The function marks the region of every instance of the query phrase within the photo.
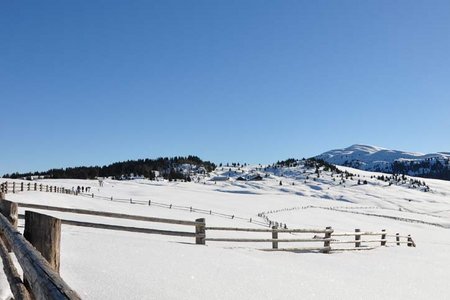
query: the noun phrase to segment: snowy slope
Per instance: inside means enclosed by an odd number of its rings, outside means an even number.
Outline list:
[[[412,234],[418,248],[398,247],[394,246],[363,252],[347,252],[330,254],[270,253],[258,250],[271,244],[207,242],[206,246],[195,245],[192,238],[139,234],[63,225],[61,257],[61,276],[86,299],[358,299],[446,299],[450,291],[447,281],[450,250],[450,182],[430,179],[425,179],[428,191],[412,184],[416,178],[397,181],[391,178],[387,181],[377,178],[388,175],[342,167],[343,173],[307,166],[301,160],[289,167],[265,166],[252,166],[218,169],[208,177],[190,183],[140,180],[128,181],[106,181],[102,188],[96,181],[80,180],[42,180],[43,183],[58,184],[69,188],[80,185],[91,187],[91,191],[106,199],[35,192],[8,194],[7,198],[13,201],[54,205],[189,220],[206,217],[207,226],[262,227],[244,219],[251,218],[265,222],[266,218],[293,228],[323,228],[330,225],[337,231],[352,231],[356,228],[372,231],[384,229],[391,233]],[[141,227],[182,230],[194,230],[173,225],[85,216],[48,211],[44,213],[63,218]],[[233,219],[219,216],[153,206],[105,200],[111,197],[157,202],[216,211],[241,217]],[[268,237],[262,234],[207,232],[208,237]],[[261,174],[262,180],[240,181],[238,177],[252,178],[252,174]],[[213,177],[226,177],[227,181],[213,181]]]

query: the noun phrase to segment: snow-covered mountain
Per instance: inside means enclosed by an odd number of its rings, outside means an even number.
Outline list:
[[[450,157],[450,153],[446,152],[442,152],[429,154],[425,154],[414,152],[409,152],[394,150],[373,146],[356,144],[346,148],[333,150],[321,154],[316,157],[333,164],[347,166],[364,170],[392,173],[398,173],[418,176],[450,180],[450,168],[449,163]]]

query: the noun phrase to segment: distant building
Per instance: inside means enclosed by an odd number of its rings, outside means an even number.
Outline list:
[[[259,174],[255,174],[257,175],[253,175],[248,178],[249,181],[259,181],[263,180],[263,177]]]

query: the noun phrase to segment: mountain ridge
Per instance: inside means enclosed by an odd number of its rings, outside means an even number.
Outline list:
[[[328,151],[316,156],[316,158],[321,159],[332,164],[351,167],[362,170],[398,174],[403,174],[427,178],[450,180],[450,152],[440,152],[424,154],[417,152],[412,152],[389,149],[377,146],[359,144],[355,144],[342,149],[336,149]]]

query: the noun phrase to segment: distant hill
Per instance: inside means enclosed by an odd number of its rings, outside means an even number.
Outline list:
[[[374,146],[356,144],[343,149],[331,150],[315,157],[333,164],[351,167],[363,170],[370,171],[398,174],[403,174],[412,176],[450,180],[450,153],[446,152],[442,152],[429,154],[392,150]]]
[[[244,165],[220,166],[215,170],[199,181],[212,181],[216,183],[220,181],[230,182],[237,187],[248,186],[257,187],[250,193],[257,193],[260,186],[265,184],[258,182],[265,182],[266,187],[276,188],[283,192],[292,192],[303,196],[308,195],[312,197],[319,197],[329,199],[328,193],[330,189],[353,188],[365,185],[388,188],[392,186],[413,189],[423,192],[429,192],[432,190],[425,181],[410,177],[402,174],[388,175],[385,174],[364,172],[354,169],[344,169],[317,158],[301,159],[302,160],[290,158],[270,165]]]
[[[2,178],[30,178],[34,177],[55,178],[88,179],[93,179],[97,177],[113,177],[116,179],[126,179],[140,177],[152,179],[158,176],[171,180],[176,179],[183,179],[189,181],[191,175],[210,172],[216,168],[215,164],[208,161],[204,161],[196,156],[189,156],[185,157],[180,157],[149,159],[130,160],[126,161],[113,163],[105,166],[88,166],[72,167],[57,169],[52,169],[42,172],[34,172],[5,174]]]

